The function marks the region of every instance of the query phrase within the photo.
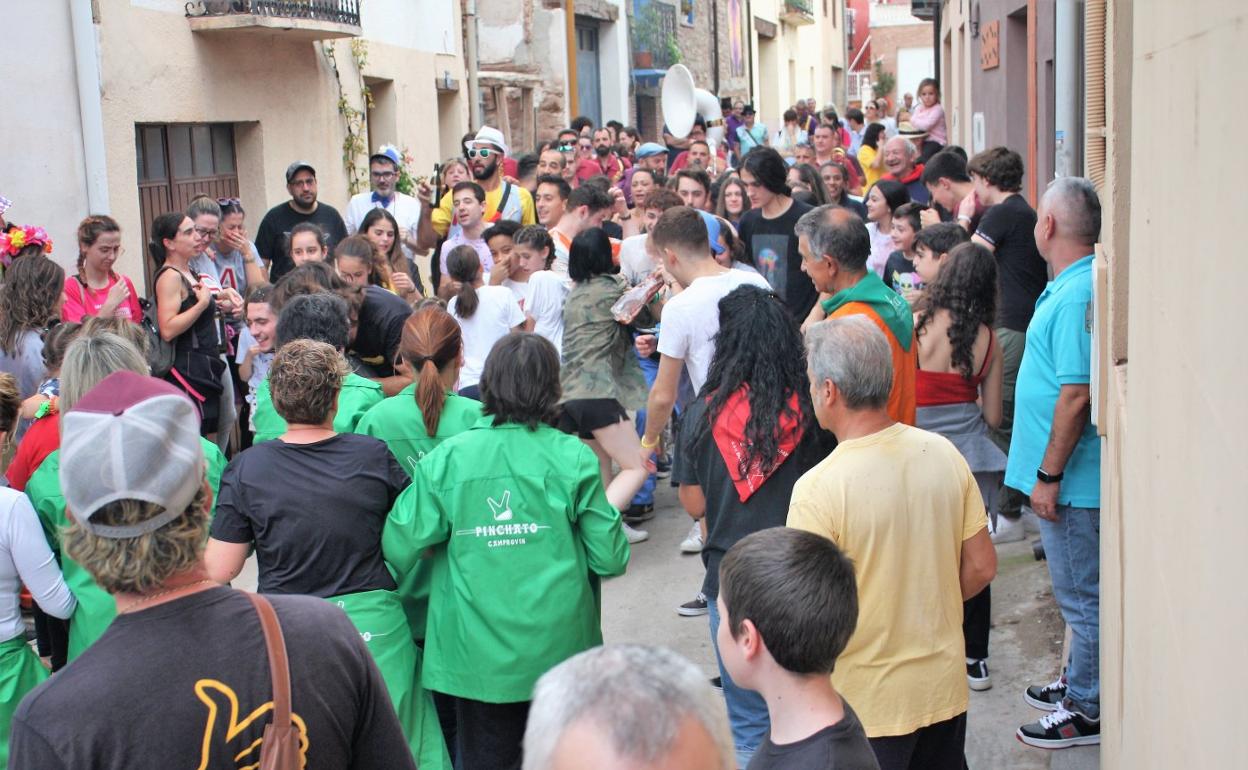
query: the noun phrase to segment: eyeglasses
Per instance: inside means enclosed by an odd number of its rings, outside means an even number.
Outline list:
[[[197,225],[194,229],[197,234],[201,236],[205,236],[211,238],[216,238],[219,232],[219,229],[210,229],[198,226]]]
[[[370,172],[373,179],[384,180],[392,179],[397,175],[392,171],[383,171],[379,172]],[[471,150],[470,155],[471,157]]]
[[[558,145],[558,149],[563,152],[569,152],[574,151],[576,146],[575,143],[561,143]]]
[[[498,152],[498,150],[493,150],[487,147],[488,148],[473,148],[468,150],[467,157],[471,159],[477,158],[488,159],[492,155]]]

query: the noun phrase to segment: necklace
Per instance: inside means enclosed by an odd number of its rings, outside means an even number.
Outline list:
[[[132,611],[136,608],[148,603],[156,599],[193,586],[201,585],[207,583],[216,583],[214,579],[206,578],[200,580],[171,587],[128,603],[123,607],[118,608],[118,614],[124,614]]]

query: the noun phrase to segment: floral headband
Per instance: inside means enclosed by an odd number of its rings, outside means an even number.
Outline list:
[[[27,225],[27,226],[18,227],[0,235],[0,256],[8,260],[16,256],[25,248],[32,245],[41,245],[43,253],[48,254],[52,253],[53,247],[52,239],[45,230],[41,227]]]

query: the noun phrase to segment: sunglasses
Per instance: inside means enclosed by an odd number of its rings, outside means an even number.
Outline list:
[[[227,198],[217,198],[216,201],[219,206],[236,205],[241,205],[241,200],[236,197],[231,197]]]
[[[492,150],[489,148],[473,148],[468,150],[467,157],[471,159],[479,157],[483,159],[487,159],[498,152],[497,150]]]
[[[563,152],[570,152],[575,150],[576,145],[573,143],[561,143],[558,145],[558,149]]]

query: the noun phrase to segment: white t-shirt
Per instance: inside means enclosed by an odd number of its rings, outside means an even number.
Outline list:
[[[511,290],[523,311],[527,305],[531,291],[531,285],[527,282],[520,282],[507,278],[503,280],[502,285]]]
[[[630,285],[636,286],[648,275],[654,270],[654,263],[646,251],[647,235],[643,233],[626,238],[622,241],[619,254],[621,274],[627,279]]]
[[[479,299],[478,307],[471,317],[466,319],[459,317],[456,313],[458,297],[452,298],[448,305],[448,310],[462,328],[465,363],[461,370],[457,388],[461,389],[478,384],[486,358],[496,342],[524,322],[524,316],[511,290],[501,286],[483,286],[476,289]]]
[[[395,218],[400,228],[406,229],[413,234],[417,231],[421,213],[421,202],[414,197],[395,191],[389,204],[385,207]],[[373,200],[371,191],[357,194],[351,198],[344,212],[344,221],[349,235],[356,235],[360,225],[370,210],[381,206],[380,202]],[[404,253],[410,260],[413,256],[406,244],[402,243],[400,234],[396,232],[396,238],[400,238],[400,244]]]
[[[265,380],[275,354],[272,350],[268,352],[259,352],[252,358],[252,373],[247,382],[248,386],[248,392],[244,399],[251,405],[249,427],[254,432],[254,418],[256,402],[256,395],[259,387]],[[237,341],[235,363],[240,364],[245,361],[248,351],[258,344],[247,326],[243,326]]]
[[[530,293],[525,309],[525,315],[534,320],[534,332],[548,339],[561,355],[561,347],[563,331],[563,307],[570,289],[570,280],[548,270],[543,270],[530,275],[529,283]]]
[[[706,379],[715,350],[714,337],[719,329],[718,303],[722,298],[741,285],[753,285],[770,291],[770,287],[760,274],[730,268],[722,274],[700,277],[666,303],[662,312],[662,322],[658,340],[658,353],[683,360],[695,393],[700,390]]]

